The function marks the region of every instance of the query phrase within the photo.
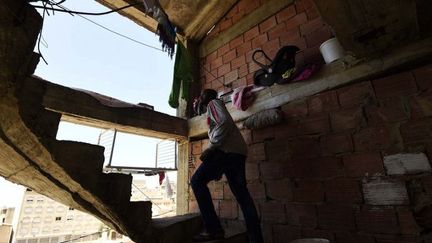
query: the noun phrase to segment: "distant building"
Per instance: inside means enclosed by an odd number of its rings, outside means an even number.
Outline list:
[[[13,229],[12,225],[15,209],[16,208],[0,208],[0,243],[11,243],[12,241],[13,233]]]
[[[151,201],[153,205],[152,206],[152,217],[165,217],[172,216],[176,215],[176,184],[169,181],[167,176],[161,185],[154,188],[149,188],[146,184],[145,180],[134,180],[132,187],[132,193],[131,201]]]
[[[77,239],[71,242],[92,242],[101,238],[104,227],[105,228],[104,224],[94,217],[90,215],[66,206],[28,189],[24,195],[15,238],[15,243],[55,243]]]

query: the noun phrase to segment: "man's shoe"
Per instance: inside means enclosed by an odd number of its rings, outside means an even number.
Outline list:
[[[193,237],[193,241],[196,242],[202,242],[215,240],[224,239],[224,231],[222,231],[215,233],[203,232]]]

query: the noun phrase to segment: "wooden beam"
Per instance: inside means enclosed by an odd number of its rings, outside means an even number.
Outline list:
[[[31,81],[38,82],[47,82],[43,103],[44,107],[62,114],[62,120],[85,125],[106,129],[117,129],[118,131],[140,135],[165,139],[171,138],[180,139],[186,139],[187,135],[187,124],[186,120],[155,111],[142,107],[134,106],[130,103],[128,108],[126,103],[121,104],[122,107],[115,107],[103,104],[93,96],[86,92],[69,88],[38,79],[34,78]]]
[[[119,12],[119,14],[123,15],[124,17],[128,18],[136,23],[141,26],[154,33],[156,32],[158,22],[151,17],[145,14],[145,10],[144,12],[143,6],[138,5],[133,7],[127,8]],[[96,0],[96,1],[105,6],[111,9],[117,9],[128,5],[132,3],[136,3],[136,1],[127,0],[123,1],[119,0]]]
[[[220,47],[241,34],[242,34],[263,21],[278,12],[282,9],[294,2],[294,0],[271,0],[268,1],[253,12],[243,18],[228,29],[224,31],[218,35],[212,38],[207,39],[202,43],[200,51],[200,57],[204,57],[216,50]]]
[[[347,68],[345,63],[341,62],[337,62],[323,67],[319,73],[314,76],[311,80],[307,81],[284,85],[274,85],[257,93],[257,98],[253,105],[245,111],[240,111],[227,104],[227,107],[233,118],[237,122],[241,121],[258,112],[268,109],[275,108],[300,98],[307,97],[324,91],[355,82],[377,77],[397,69],[403,68],[410,64],[423,61],[432,61],[432,38],[428,38],[407,46],[395,50],[391,53],[385,56],[364,62]],[[190,138],[206,137],[207,129],[205,114],[188,120]]]

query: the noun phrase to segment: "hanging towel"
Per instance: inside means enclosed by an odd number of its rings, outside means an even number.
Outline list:
[[[231,99],[233,103],[233,106],[239,110],[245,111],[250,105],[252,105],[255,99],[255,95],[253,94],[252,89],[255,87],[252,85],[248,86],[244,86],[237,88],[233,91],[232,97]]]
[[[158,171],[159,179],[159,185],[162,185],[162,183],[165,178],[165,172],[164,171],[160,171],[159,173]]]
[[[173,108],[178,108],[179,104],[179,99],[180,87],[182,90],[181,98],[187,100],[189,95],[189,84],[192,80],[192,66],[191,57],[186,49],[180,41],[179,41],[177,45],[177,50],[175,59],[173,81],[172,88],[170,96],[168,101],[169,105]]]

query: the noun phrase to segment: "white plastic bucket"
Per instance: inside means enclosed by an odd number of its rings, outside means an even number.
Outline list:
[[[331,63],[345,56],[345,52],[343,48],[337,39],[338,38],[332,38],[322,43],[320,47],[320,51],[326,63]]]
[[[299,239],[292,241],[289,242],[291,243],[329,243],[330,241],[326,239],[316,238],[309,238],[307,239]]]

